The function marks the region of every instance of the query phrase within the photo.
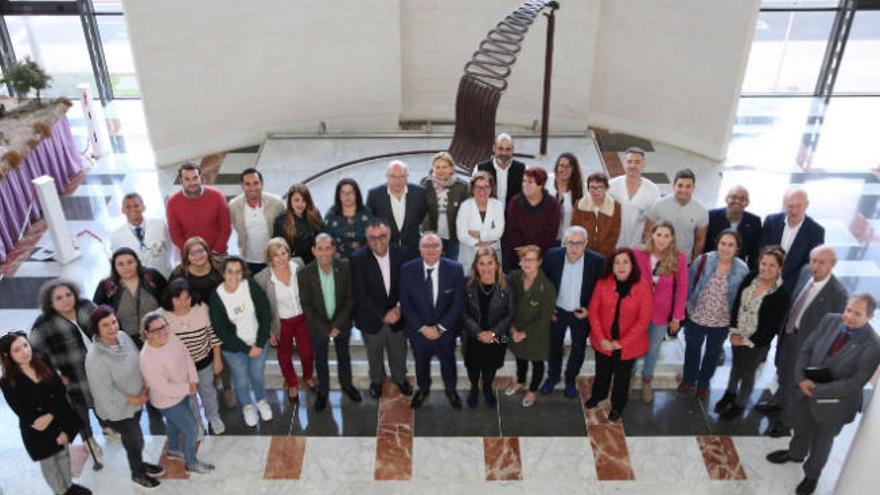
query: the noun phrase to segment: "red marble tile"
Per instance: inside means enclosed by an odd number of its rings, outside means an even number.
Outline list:
[[[732,438],[728,436],[698,436],[696,439],[701,451],[709,477],[713,480],[743,480],[747,479],[744,469],[740,462],[739,457]]]
[[[588,427],[595,424],[608,424],[607,413],[610,406],[605,400],[596,407],[592,409],[586,409],[583,405],[591,396],[592,385],[593,381],[593,377],[578,377],[576,383],[584,413],[585,421]]]
[[[306,439],[301,437],[273,437],[271,441],[264,473],[264,479],[282,479],[299,480],[301,476],[306,443]]]
[[[183,460],[170,458],[167,455],[168,445],[166,439],[166,443],[162,450],[162,453],[159,459],[158,464],[162,466],[165,470],[165,474],[158,478],[160,479],[189,479],[189,475],[185,468],[185,461]],[[200,446],[200,442],[196,442],[196,452],[198,452]]]
[[[484,437],[484,459],[486,471],[486,481],[507,480],[522,480],[523,478],[520,446],[518,437]]]
[[[376,458],[374,480],[411,480],[412,474],[413,428],[412,424],[383,424],[379,423],[377,434]]]
[[[620,424],[594,424],[588,426],[588,432],[594,457],[597,476],[599,480],[631,480],[635,479],[623,429]]]
[[[84,468],[84,467],[90,456],[87,448],[84,444],[80,443],[74,445],[70,445],[69,451],[71,466],[71,473],[74,478],[78,478],[81,474]]]
[[[411,398],[401,394],[397,386],[393,384],[390,380],[386,379],[383,385],[382,397],[380,398],[378,412],[378,424],[400,424],[413,425],[414,419],[414,413],[410,405]]]
[[[5,263],[4,263],[0,272],[5,277],[10,277],[14,275],[17,270],[29,257],[34,247],[48,228],[45,221],[39,220],[30,227],[16,244],[12,252],[10,252]]]

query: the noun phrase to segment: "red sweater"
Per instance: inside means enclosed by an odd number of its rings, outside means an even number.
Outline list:
[[[231,222],[228,208],[224,195],[218,190],[208,186],[203,186],[203,194],[196,198],[189,198],[180,190],[172,194],[167,201],[166,208],[167,224],[172,241],[182,253],[184,244],[190,237],[198,236],[203,237],[213,251],[222,254],[227,253],[227,245],[231,232]]]
[[[649,285],[645,280],[641,279],[632,286],[629,296],[622,300],[619,316],[619,341],[621,345],[621,360],[635,359],[647,353],[649,349],[648,327],[651,317],[652,293]],[[604,340],[612,341],[611,330],[618,298],[615,279],[611,276],[599,280],[595,286],[588,310],[590,325],[590,342],[596,352],[611,356],[612,352],[602,349],[600,343]]]

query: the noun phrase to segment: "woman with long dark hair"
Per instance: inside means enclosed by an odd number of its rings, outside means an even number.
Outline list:
[[[7,403],[18,417],[23,444],[32,460],[39,461],[45,480],[55,494],[91,494],[90,490],[72,482],[69,444],[82,428],[82,422],[68,401],[62,380],[31,346],[24,331],[12,331],[0,338],[0,362],[3,374],[0,378],[0,387]]]
[[[334,204],[327,212],[324,219],[325,231],[333,237],[339,255],[344,258],[348,258],[358,249],[366,245],[366,227],[374,216],[364,204],[361,191],[356,181],[351,178],[343,178],[337,184],[334,196]]]
[[[555,197],[560,206],[561,218],[559,226],[558,241],[561,242],[567,229],[572,225],[572,219],[574,208],[584,195],[584,184],[582,172],[577,158],[573,153],[565,152],[559,155],[554,166],[554,178],[553,182]]]
[[[138,348],[142,347],[138,329],[142,317],[159,307],[162,293],[166,285],[166,280],[157,270],[144,267],[134,250],[124,247],[116,250],[111,257],[111,276],[104,279],[98,284],[93,299],[96,305],[106,304],[113,308],[121,328],[134,342]]]
[[[286,195],[286,210],[275,219],[273,231],[273,237],[281,237],[286,240],[293,256],[301,258],[306,265],[314,259],[311,249],[314,244],[315,236],[324,229],[320,213],[313,202],[312,196],[307,186],[303,183],[297,183],[290,187]]]

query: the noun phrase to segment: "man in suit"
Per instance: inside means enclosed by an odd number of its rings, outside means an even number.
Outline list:
[[[857,293],[848,300],[843,314],[827,314],[804,343],[799,352],[795,367],[795,378],[799,388],[796,401],[789,405],[793,422],[794,433],[787,450],[778,450],[767,455],[767,460],[773,463],[802,462],[805,476],[795,490],[798,495],[812,494],[833,445],[833,441],[844,425],[852,422],[862,406],[863,388],[880,365],[880,338],[869,323],[876,307],[876,300],[869,293]],[[819,374],[830,374],[830,381],[815,381],[806,377],[809,368],[818,368]]]
[[[390,229],[383,219],[375,219],[366,228],[367,245],[354,253],[351,258],[355,324],[361,330],[367,350],[370,384],[369,391],[372,398],[378,399],[381,394],[385,371],[383,353],[387,353],[389,366],[392,380],[405,396],[412,395],[413,390],[406,378],[406,361],[407,347],[399,301],[400,271],[403,255],[400,246],[390,244]]]
[[[786,211],[769,215],[765,218],[759,243],[759,249],[769,245],[781,245],[786,253],[782,271],[783,286],[789,294],[793,294],[800,269],[808,263],[811,250],[824,242],[824,228],[806,214],[809,203],[807,193],[801,189],[790,189],[784,196],[783,206]]]
[[[248,265],[248,272],[256,274],[265,268],[266,245],[272,236],[274,220],[285,210],[285,203],[280,197],[263,191],[263,178],[261,172],[254,168],[247,168],[240,175],[240,185],[243,193],[233,198],[229,203],[229,209],[232,226],[236,233],[240,255],[244,258]]]
[[[114,252],[118,249],[124,247],[130,248],[137,252],[140,260],[144,267],[156,269],[167,278],[171,272],[171,245],[164,220],[156,218],[148,218],[144,217],[145,205],[142,197],[139,193],[133,192],[125,195],[122,202],[122,212],[126,218],[126,223],[110,233],[111,248]]]
[[[496,136],[493,148],[493,156],[475,167],[474,171],[485,171],[492,176],[495,184],[496,196],[506,208],[509,201],[522,191],[522,185],[523,173],[526,168],[524,163],[513,159],[514,153],[514,144],[511,136],[505,132]]]
[[[409,252],[414,254],[419,244],[420,227],[428,210],[426,191],[421,186],[408,182],[408,167],[406,163],[395,159],[388,164],[385,175],[388,184],[372,188],[368,193],[367,205],[376,217],[383,218],[391,228],[391,242],[405,247]]]
[[[465,286],[462,266],[457,262],[441,257],[442,243],[438,235],[429,232],[422,236],[419,246],[421,257],[407,262],[401,267],[400,282],[400,301],[402,314],[405,320],[405,330],[410,341],[415,359],[418,389],[411,402],[412,409],[419,408],[429,394],[431,385],[430,368],[431,357],[436,355],[440,362],[441,372],[447,397],[451,406],[457,410],[461,410],[461,401],[456,391],[457,378],[455,348],[461,318],[465,304]]]
[[[328,233],[319,233],[311,249],[315,260],[297,273],[297,280],[302,307],[315,355],[315,365],[318,377],[317,396],[315,403],[315,410],[320,411],[326,407],[329,390],[329,367],[328,363],[329,341],[333,339],[336,351],[338,366],[338,378],[341,390],[354,402],[360,402],[362,398],[360,392],[353,386],[349,348],[352,320],[351,275],[347,259],[333,259],[336,252],[333,238]]]
[[[793,399],[797,390],[797,384],[794,380],[794,369],[798,351],[826,314],[843,312],[847,301],[847,291],[832,272],[836,262],[836,252],[830,247],[822,244],[811,251],[809,265],[802,268],[793,296],[792,303],[777,345],[777,371],[779,386],[771,401],[760,402],[754,407],[757,411],[767,413],[785,410],[787,402]],[[789,436],[788,421],[775,421],[768,429],[766,434],[773,437]]]
[[[726,197],[727,208],[709,209],[709,222],[705,252],[715,251],[717,236],[726,229],[732,229],[738,232],[742,240],[742,244],[737,256],[747,263],[751,268],[755,268],[757,264],[758,243],[760,239],[762,223],[760,217],[744,210],[749,206],[749,194],[747,189],[739,184],[731,188]]]
[[[571,350],[566,366],[564,396],[570,398],[577,396],[576,380],[585,357],[586,342],[590,331],[587,310],[594,286],[600,277],[604,264],[604,258],[595,252],[586,250],[587,232],[582,226],[572,226],[566,230],[563,241],[564,247],[552,248],[545,253],[542,269],[555,286],[557,295],[555,312],[551,328],[550,353],[548,363],[548,376],[541,388],[541,394],[550,394],[560,380],[564,338],[567,330],[571,331]]]

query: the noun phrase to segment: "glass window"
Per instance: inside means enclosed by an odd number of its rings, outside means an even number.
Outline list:
[[[114,97],[140,97],[140,92],[129,41],[126,21],[124,16],[118,15],[97,15],[96,17],[101,39],[108,72]]]
[[[858,11],[854,17],[853,22],[844,52],[834,89],[834,93],[880,93],[880,11]]]
[[[758,19],[742,89],[743,94],[768,93],[812,94],[815,89],[834,19],[835,12],[813,12],[793,11],[791,12],[761,12]]]

